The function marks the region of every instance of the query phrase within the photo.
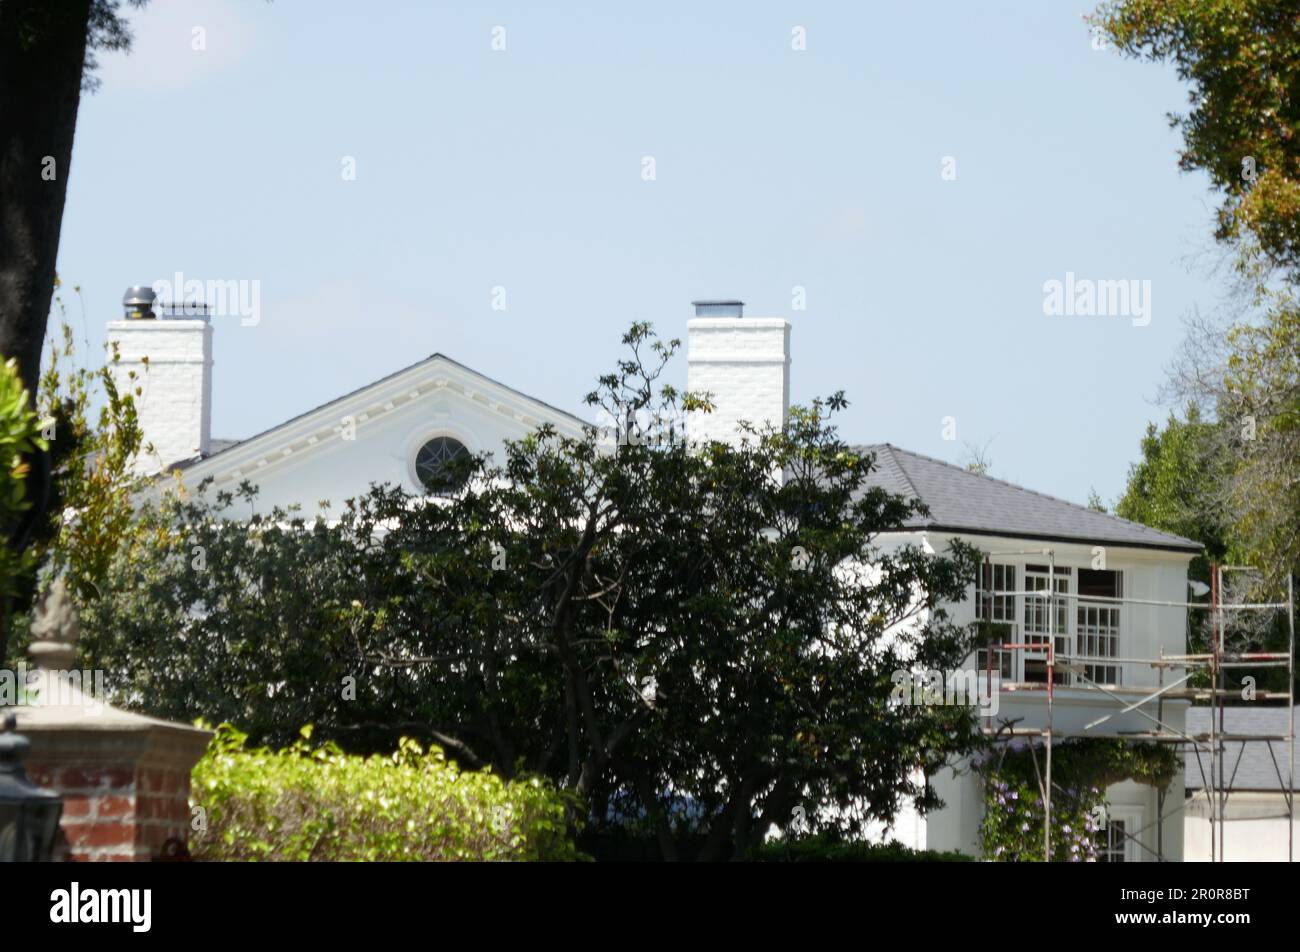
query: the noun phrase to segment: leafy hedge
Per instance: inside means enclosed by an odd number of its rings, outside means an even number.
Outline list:
[[[192,771],[192,806],[196,807],[191,846],[195,859],[221,861],[309,861],[572,860],[578,856],[568,832],[568,801],[545,781],[536,779],[507,782],[489,772],[463,772],[436,747],[426,749],[405,738],[394,755],[362,757],[346,755],[333,743],[312,747],[310,727],[303,729],[300,741],[280,751],[246,748],[246,736],[229,725],[221,725],[208,751]]]

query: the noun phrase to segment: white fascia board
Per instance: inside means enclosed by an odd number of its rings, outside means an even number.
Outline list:
[[[296,459],[324,445],[347,417],[372,421],[442,389],[532,428],[549,422],[563,435],[578,438],[582,433],[582,425],[537,402],[522,396],[497,383],[444,359],[436,359],[430,363],[418,365],[406,372],[312,411],[300,419],[272,429],[191,466],[183,472],[186,482],[193,483],[239,471],[241,476],[254,472],[265,472],[278,463]],[[449,383],[444,389],[436,386],[441,379]]]

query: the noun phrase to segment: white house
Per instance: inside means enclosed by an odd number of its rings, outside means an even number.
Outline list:
[[[1181,731],[1185,702],[1147,698],[1158,686],[1161,670],[1136,661],[1185,652],[1186,567],[1200,545],[889,445],[872,445],[877,461],[874,483],[925,502],[931,514],[901,527],[882,544],[915,543],[941,552],[952,538],[964,538],[990,553],[990,562],[954,617],[1004,623],[1010,642],[1043,645],[1051,638],[1057,656],[1087,656],[1072,672],[1057,666],[1051,718],[1054,735],[1135,736],[1152,733],[1158,721]],[[213,384],[212,327],[202,316],[154,317],[149,289],[133,289],[127,294],[128,318],[109,324],[109,336],[120,348],[119,376],[135,370],[143,390],[138,406],[142,428],[157,452],[139,462],[142,472],[179,469],[190,486],[210,477],[215,489],[232,489],[245,480],[259,486],[258,510],[295,503],[310,511],[323,499],[339,502],[386,481],[416,492],[456,453],[491,451],[500,459],[504,441],[523,436],[545,422],[576,436],[585,422],[438,353],[246,440],[214,440],[209,433]],[[691,424],[693,438],[735,439],[738,420],[781,422],[789,406],[790,326],[785,320],[745,318],[739,301],[698,302],[688,326],[688,389],[711,391],[717,410]],[[1126,782],[1107,790],[1109,822],[1103,852],[1111,860],[1181,859],[1183,847],[1182,777],[1164,792]],[[916,845],[976,853],[983,794],[974,775],[958,770],[931,779],[948,806],[926,818],[904,817],[889,834]],[[993,659],[971,658],[971,668],[995,664],[999,678],[998,713],[987,724],[1012,719],[1020,731],[1047,726],[1046,650],[995,651]]]
[[[885,444],[870,447],[878,460],[872,483],[924,502],[930,511],[885,541],[912,543],[942,552],[952,539],[964,539],[987,553],[988,563],[972,586],[970,599],[948,609],[954,621],[965,624],[980,618],[1000,624],[1008,643],[1037,645],[1052,641],[1056,657],[1088,659],[1055,667],[1049,720],[1046,650],[1013,649],[971,659],[973,672],[991,671],[996,690],[984,707],[991,714],[982,721],[992,729],[1009,722],[1022,731],[1051,727],[1056,742],[1072,737],[1125,737],[1142,740],[1181,734],[1188,701],[1150,696],[1186,672],[1142,662],[1185,652],[1187,565],[1200,550],[1199,544]],[[1099,857],[1109,861],[1179,861],[1183,850],[1182,781],[1178,776],[1165,791],[1128,781],[1106,790],[1106,833]],[[978,833],[984,802],[982,782],[970,769],[954,769],[929,779],[947,806],[925,818],[905,814],[891,833],[908,845],[978,854]],[[1054,612],[1045,596],[1050,584],[1055,589]]]

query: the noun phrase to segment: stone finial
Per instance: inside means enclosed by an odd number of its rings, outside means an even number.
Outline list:
[[[53,582],[40,599],[31,628],[32,640],[28,652],[33,668],[48,670],[66,670],[74,667],[80,630],[79,616],[62,577]]]

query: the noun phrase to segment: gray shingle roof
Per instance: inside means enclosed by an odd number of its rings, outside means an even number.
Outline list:
[[[1285,782],[1279,783],[1278,768],[1284,781],[1289,776],[1288,749],[1286,741],[1273,741],[1271,757],[1268,744],[1258,741],[1224,741],[1226,759],[1224,770],[1233,790],[1272,791],[1285,789]],[[1231,706],[1224,709],[1224,731],[1230,735],[1285,735],[1288,730],[1289,720],[1287,707]],[[1208,752],[1202,750],[1199,764],[1195,753],[1189,749],[1186,754],[1185,785],[1188,790],[1203,790],[1209,775],[1210,766]],[[1203,706],[1187,709],[1185,730],[1190,737],[1209,733],[1214,708]]]
[[[854,447],[855,451],[875,454],[876,466],[867,483],[910,498],[918,498],[929,508],[929,516],[910,519],[902,528],[948,530],[976,534],[992,534],[1046,540],[1098,543],[1198,553],[1202,547],[1199,543],[1024,488],[885,443]]]

